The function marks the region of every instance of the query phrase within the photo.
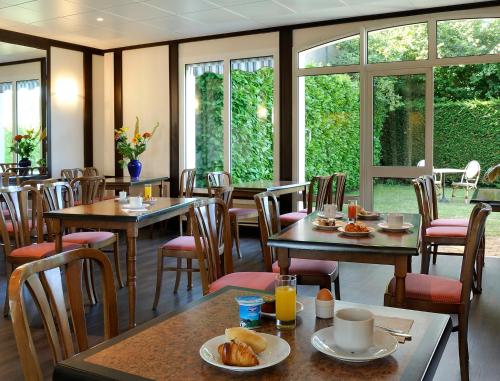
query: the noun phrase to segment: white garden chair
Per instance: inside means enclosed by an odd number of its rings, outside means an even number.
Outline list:
[[[480,165],[478,161],[473,160],[468,163],[462,176],[460,182],[452,182],[452,197],[454,197],[454,193],[457,188],[465,188],[465,199],[468,199],[469,190],[476,189],[480,175]]]

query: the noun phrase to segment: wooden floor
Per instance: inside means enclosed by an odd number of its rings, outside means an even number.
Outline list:
[[[484,293],[472,301],[469,331],[469,343],[471,363],[471,380],[500,380],[500,276],[500,258],[487,258],[484,275]],[[145,231],[138,244],[138,307],[138,323],[146,322],[159,314],[171,311],[181,305],[201,297],[198,277],[195,275],[195,287],[191,292],[186,292],[186,279],[183,277],[178,294],[173,294],[173,280],[172,273],[166,273],[164,286],[158,312],[151,311],[156,277],[156,247],[167,238],[167,234],[160,238],[160,232],[156,231],[153,240]],[[383,304],[383,295],[388,280],[392,275],[393,268],[386,266],[342,263],[340,267],[342,299],[348,301],[379,305]],[[22,380],[22,373],[19,363],[10,321],[0,317],[0,380]],[[244,258],[235,262],[235,271],[247,271],[262,270],[263,266],[260,254],[260,247],[256,230],[249,229],[242,232],[242,250]],[[459,369],[457,339],[457,334],[453,332],[434,379],[448,381],[459,380]],[[439,257],[437,265],[431,267],[431,273],[454,277],[458,277],[460,266],[459,257]],[[47,379],[50,379],[51,369],[50,354],[41,328],[33,328],[36,344],[43,354],[42,365],[46,371]],[[88,311],[89,330],[92,335],[100,336],[102,327],[101,308],[97,305]],[[127,327],[127,292],[125,288],[118,291],[120,324],[122,331]],[[318,289],[312,286],[300,286],[299,295],[314,295]],[[6,281],[2,262],[0,281],[0,297],[4,296]],[[419,269],[419,263],[415,260],[413,269]],[[124,259],[121,268],[125,270]]]

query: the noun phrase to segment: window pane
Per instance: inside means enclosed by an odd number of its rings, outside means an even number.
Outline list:
[[[24,80],[16,82],[17,98],[17,133],[23,135],[27,133],[30,130],[38,131],[41,127],[41,101],[40,84],[39,80]],[[42,143],[40,142],[35,149],[30,157],[33,166],[37,166],[37,161],[42,158]]]
[[[12,83],[8,82],[0,83],[0,160],[4,163],[8,163],[13,162],[13,155],[10,151],[9,147],[11,146],[13,137],[13,105],[12,100],[13,96],[12,91]]]
[[[500,54],[500,18],[489,18],[487,19],[468,19],[440,21],[437,22],[437,49],[439,58],[446,57],[454,57],[478,55]]]
[[[416,196],[413,186],[411,182],[412,179],[391,178],[373,178],[373,210],[384,213],[387,212],[410,213],[419,213]]]
[[[317,175],[330,175],[336,172],[343,172],[347,173],[346,193],[355,194],[359,193],[360,139],[360,82],[358,73],[341,74],[310,76],[304,78],[304,94],[300,97],[305,97],[305,176],[307,180]]]
[[[260,57],[258,58],[231,60],[231,172],[234,183],[238,183],[256,180],[273,180],[273,118],[274,80],[273,57]]]
[[[360,63],[360,39],[359,35],[354,35],[309,49],[299,53],[299,68],[309,68],[329,66],[356,65]]]
[[[423,60],[428,58],[428,38],[427,23],[414,24],[372,31],[368,33],[368,63],[378,63],[400,61],[404,61]]]
[[[374,77],[373,84],[373,97],[374,101],[373,112],[373,166],[416,166],[419,161],[424,159],[425,127],[425,74],[420,74]]]
[[[196,167],[196,186],[204,188],[206,181],[206,174],[211,171],[219,171],[224,169],[223,112],[224,99],[223,80],[223,61],[206,63],[186,65],[186,96],[185,101],[186,123],[186,167]]]

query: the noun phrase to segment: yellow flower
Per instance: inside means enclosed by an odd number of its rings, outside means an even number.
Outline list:
[[[138,140],[142,137],[140,133],[138,133],[135,135],[135,139]]]

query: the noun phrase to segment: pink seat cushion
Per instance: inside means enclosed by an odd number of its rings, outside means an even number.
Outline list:
[[[289,273],[299,275],[329,275],[336,271],[338,265],[336,261],[330,261],[309,259],[291,258],[291,264],[289,268]],[[279,273],[280,269],[277,261],[272,264],[272,271],[275,273]]]
[[[440,218],[436,219],[431,222],[431,227],[442,226],[468,227],[469,221],[467,218]]]
[[[34,244],[16,249],[11,252],[9,256],[18,259],[24,258],[28,260],[34,260],[43,258],[55,254],[55,242],[42,242],[44,243]],[[66,251],[81,248],[81,245],[73,243],[67,243],[63,242],[63,251]]]
[[[280,215],[280,221],[281,223],[290,224],[300,220],[306,217],[307,215],[307,213],[296,212],[293,212],[289,213],[285,213],[287,214]]]
[[[226,286],[232,286],[250,288],[259,290],[274,291],[274,282],[278,274],[267,272],[234,272],[226,275],[218,279],[209,286],[209,292],[214,292]]]
[[[110,232],[100,231],[92,231],[88,232],[79,232],[68,234],[62,237],[63,242],[67,242],[76,243],[83,245],[87,244],[94,244],[114,238],[114,234]]]
[[[406,295],[407,298],[415,299],[439,303],[456,304],[460,303],[460,299],[462,287],[462,283],[460,281],[443,277],[431,275],[414,273],[408,273],[405,279]],[[393,296],[395,295],[395,288],[396,282],[394,277],[390,282],[388,288]]]
[[[305,208],[298,211],[300,213],[307,213],[307,208]]]
[[[249,215],[247,216],[257,215],[257,213],[258,213],[256,209],[244,208],[230,208],[228,212],[229,212],[230,215],[234,215],[238,217],[243,217]]]
[[[449,226],[438,226],[434,227],[426,228],[426,235],[430,237],[461,237],[465,238],[467,234],[467,227]]]
[[[195,241],[193,236],[181,236],[173,239],[167,242],[160,247],[163,249],[171,250],[186,251],[194,251],[196,250]]]

